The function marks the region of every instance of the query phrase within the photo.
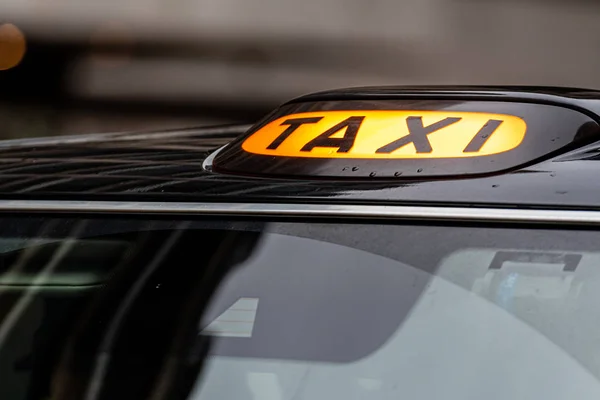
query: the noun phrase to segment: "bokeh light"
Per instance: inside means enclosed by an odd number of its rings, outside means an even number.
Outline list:
[[[26,40],[24,34],[13,24],[8,23],[0,25],[0,70],[7,70],[18,66],[24,58],[26,50]]]

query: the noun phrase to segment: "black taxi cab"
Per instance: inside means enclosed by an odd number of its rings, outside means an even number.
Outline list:
[[[135,399],[253,400],[530,399],[600,399],[600,107],[600,93],[578,89],[527,87],[377,87],[328,91],[293,99],[251,126],[227,126],[130,134],[94,135],[0,142],[0,400]]]

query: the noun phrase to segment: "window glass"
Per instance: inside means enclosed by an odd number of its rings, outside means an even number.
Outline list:
[[[590,399],[600,397],[600,351],[596,345],[600,334],[600,315],[595,306],[600,298],[600,233],[588,230],[389,225],[338,223],[268,223],[261,221],[173,221],[88,219],[1,218],[0,231],[0,399],[236,399],[267,400],[396,398],[445,399],[567,398]]]

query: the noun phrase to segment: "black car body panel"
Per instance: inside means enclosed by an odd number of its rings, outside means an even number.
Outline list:
[[[137,134],[95,135],[90,136],[5,142],[0,145],[0,199],[113,200],[126,201],[243,202],[291,202],[373,204],[421,204],[514,207],[600,209],[600,188],[594,183],[600,169],[600,141],[593,139],[590,143],[555,154],[520,168],[496,174],[471,177],[461,176],[439,179],[323,179],[300,177],[245,176],[207,171],[202,165],[209,155],[248,131],[249,126],[240,125]],[[442,97],[500,101],[516,99],[523,103],[531,102],[558,105],[580,111],[597,121],[600,110],[600,96],[598,92],[570,89],[528,88],[445,88],[387,88],[346,90],[310,95],[302,99],[339,100],[368,96],[383,98]]]

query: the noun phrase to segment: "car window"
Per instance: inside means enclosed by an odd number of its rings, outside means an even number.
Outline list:
[[[401,397],[428,399],[597,398],[600,394],[600,353],[594,344],[600,335],[600,321],[595,306],[600,288],[600,233],[591,230],[389,224],[195,220],[191,221],[3,217],[0,226],[0,399],[270,399],[277,400],[347,398],[395,399]]]

